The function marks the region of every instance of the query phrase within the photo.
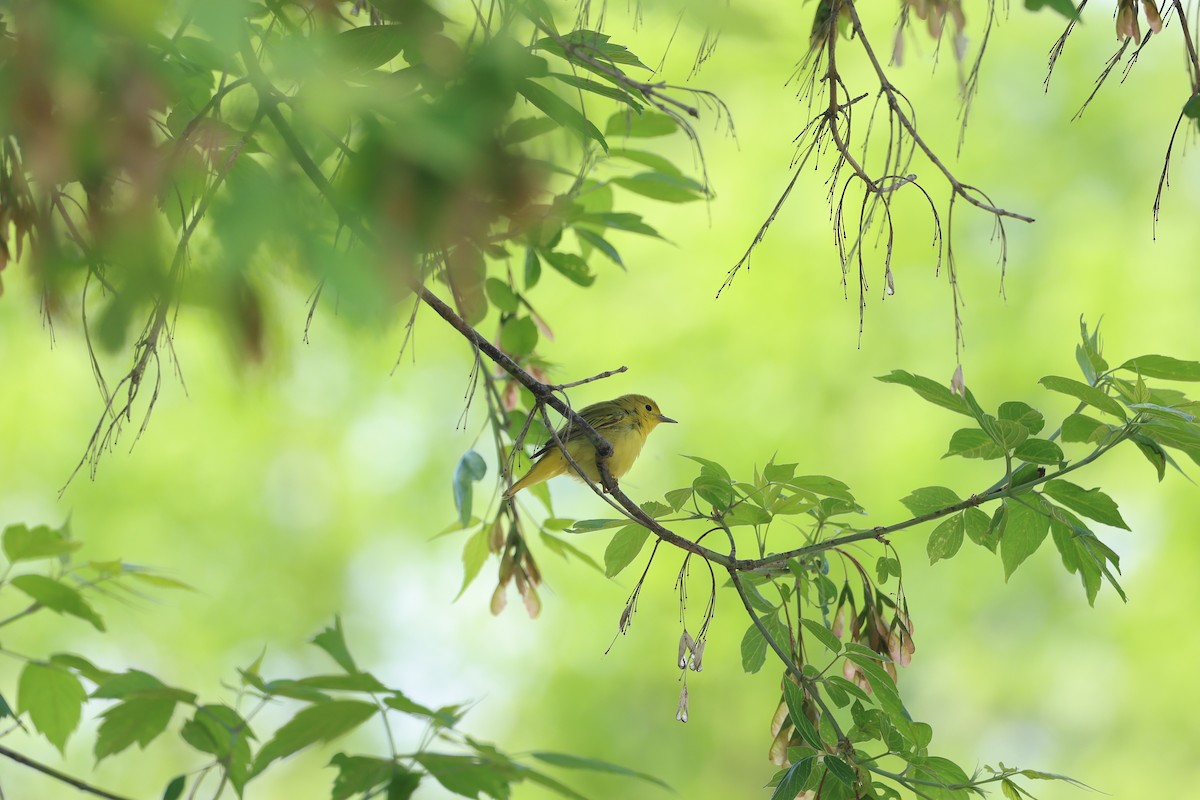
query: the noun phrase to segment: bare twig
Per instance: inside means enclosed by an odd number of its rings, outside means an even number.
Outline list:
[[[85,793],[108,800],[128,800],[125,797],[111,793],[40,763],[4,746],[0,745],[0,755],[30,768]]]

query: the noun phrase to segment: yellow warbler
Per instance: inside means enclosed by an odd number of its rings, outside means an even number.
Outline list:
[[[663,415],[654,400],[642,395],[631,394],[585,407],[579,413],[613,448],[613,453],[608,462],[608,468],[614,479],[621,477],[630,469],[640,452],[649,433],[660,423],[673,423],[677,421]],[[556,444],[552,440],[532,455],[539,459],[525,475],[505,492],[504,497],[509,499],[520,490],[565,473],[579,478]],[[600,481],[595,448],[578,426],[573,428],[568,425],[558,432],[558,438],[587,477],[595,483]]]

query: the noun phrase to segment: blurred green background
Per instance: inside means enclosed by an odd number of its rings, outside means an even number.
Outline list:
[[[181,314],[173,346],[184,381],[169,374],[145,436],[129,427],[90,481],[85,469],[59,496],[102,410],[77,321],[43,322],[29,276],[18,262],[7,270],[0,313],[0,522],[57,523],[69,516],[85,557],[149,564],[198,588],[126,604],[100,600],[110,631],[102,636],[78,620],[45,618],[5,635],[4,648],[32,654],[68,648],[114,670],[137,666],[213,700],[232,702],[236,671],[266,650],[263,674],[282,677],[324,665],[307,640],[340,612],[357,662],[425,704],[475,701],[463,728],[513,751],[553,749],[601,757],[663,778],[688,798],[767,797],[769,724],[779,692],[776,671],[744,676],[737,649],[747,623],[734,595],[721,594],[702,673],[690,675],[691,721],[678,724],[676,553],[659,553],[630,632],[606,654],[637,569],[612,579],[542,552],[544,614],[532,622],[515,602],[497,619],[487,613],[495,561],[456,604],[463,534],[434,538],[454,517],[449,478],[462,452],[481,443],[482,409],[462,415],[472,359],[463,339],[422,309],[414,341],[393,373],[408,308],[378,330],[349,326],[326,304],[303,344],[306,285],[280,264],[263,365],[240,364],[212,319],[195,310]],[[945,484],[964,496],[992,484],[994,464],[940,459],[956,420],[875,376],[900,368],[948,381],[956,365],[949,285],[934,272],[929,213],[914,201],[901,219],[894,296],[883,298],[882,263],[873,260],[865,331],[859,338],[856,296],[844,300],[821,168],[810,170],[750,263],[718,301],[713,297],[787,182],[792,139],[811,113],[785,82],[806,44],[808,24],[775,2],[744,12],[691,85],[714,90],[732,110],[736,140],[707,114],[698,126],[716,196],[712,203],[639,208],[671,243],[628,236],[619,242],[629,272],[606,265],[589,291],[546,273],[535,301],[556,335],[540,347],[564,382],[626,364],[629,373],[573,391],[576,406],[631,391],[649,394],[683,424],[658,429],[622,487],[639,500],[691,482],[695,466],[679,454],[705,455],[743,476],[772,457],[847,481],[878,525],[908,516],[897,500],[918,486]],[[1150,210],[1167,140],[1187,90],[1174,28],[1150,44],[1124,85],[1113,79],[1079,122],[1070,121],[1115,45],[1107,15],[1096,8],[1069,44],[1044,95],[1045,53],[1064,25],[1057,15],[1016,10],[993,33],[957,174],[1038,223],[1008,225],[1009,258],[1002,296],[990,218],[960,207],[954,233],[965,300],[965,379],[985,407],[1020,398],[1054,418],[1070,411],[1069,401],[1035,386],[1043,374],[1073,374],[1079,317],[1100,321],[1110,363],[1148,352],[1200,359],[1200,158],[1178,152],[1156,235]],[[1069,774],[1116,798],[1166,797],[1200,781],[1193,611],[1200,558],[1200,492],[1175,473],[1161,484],[1132,447],[1079,474],[1081,485],[1107,487],[1134,532],[1104,531],[1122,558],[1127,605],[1105,587],[1093,608],[1047,546],[1005,583],[998,559],[970,545],[951,562],[928,567],[922,528],[892,538],[901,555],[918,651],[899,681],[913,715],[934,725],[933,750],[965,766],[1004,763]],[[69,770],[128,795],[149,797],[198,760],[165,740],[92,766],[93,718],[68,744]],[[896,74],[931,144],[951,155],[958,135],[957,79],[948,49],[932,72],[933,45],[915,40]],[[319,797],[334,776],[320,752],[300,754],[250,785],[254,798]],[[608,20],[615,37],[654,65],[675,23],[669,9],[648,10],[639,30],[615,7]],[[4,761],[3,790],[12,798],[73,796],[67,788]],[[667,796],[656,788],[602,777],[566,775],[565,780],[591,796]],[[600,502],[577,484],[553,484],[558,516],[604,516]],[[686,77],[700,32],[684,25],[666,59],[665,75]],[[1063,784],[1030,786],[1042,800],[1087,796]],[[19,662],[0,663],[0,691],[12,697]],[[571,540],[599,558],[609,537],[603,533]],[[916,164],[935,199],[946,195],[925,163]],[[45,743],[28,754],[53,765],[58,754]],[[374,730],[358,732],[360,751],[378,746]],[[687,143],[677,135],[670,151],[687,166]],[[546,796],[523,785],[520,800]],[[982,10],[967,31],[979,37]],[[430,783],[418,796],[444,796]]]

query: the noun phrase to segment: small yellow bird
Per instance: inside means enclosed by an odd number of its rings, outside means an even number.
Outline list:
[[[630,470],[650,432],[660,423],[677,423],[674,419],[664,416],[655,401],[643,395],[631,394],[585,407],[579,413],[613,448],[613,453],[608,462],[608,468],[614,479],[618,479]],[[525,475],[504,493],[504,498],[511,498],[520,490],[565,473],[580,479],[555,443],[551,441],[534,453],[533,458],[540,458]],[[579,427],[571,428],[568,424],[556,433],[571,456],[590,480],[599,484],[600,478],[596,460],[596,450]]]

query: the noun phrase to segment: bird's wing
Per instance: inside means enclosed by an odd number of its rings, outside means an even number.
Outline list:
[[[627,413],[620,407],[613,403],[603,402],[585,408],[579,413],[585,420],[603,436],[606,429],[611,431],[624,423]],[[582,428],[578,426],[573,426],[568,423],[557,431],[557,438],[565,444],[571,441],[585,438],[585,434]],[[531,456],[536,459],[556,447],[553,438],[535,452]]]

